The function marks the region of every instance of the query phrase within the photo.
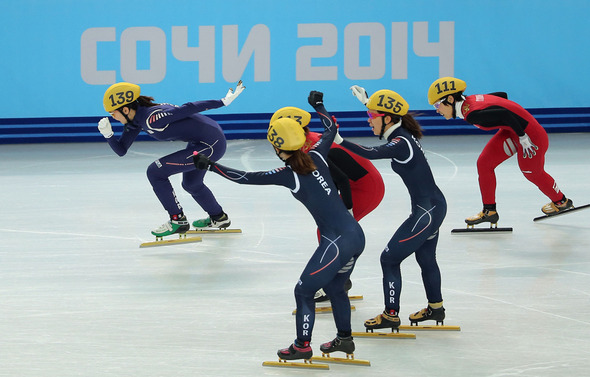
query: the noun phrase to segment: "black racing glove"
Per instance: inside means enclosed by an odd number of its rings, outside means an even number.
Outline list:
[[[195,152],[194,151],[193,160],[194,164],[198,170],[211,170],[212,168],[215,164],[215,162],[211,161],[208,157],[202,154]]]
[[[311,106],[315,108],[320,105],[323,105],[323,93],[318,91],[310,91],[309,97],[308,98],[308,102]]]

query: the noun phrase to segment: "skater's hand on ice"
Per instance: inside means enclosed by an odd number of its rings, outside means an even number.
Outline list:
[[[225,106],[228,106],[239,95],[245,88],[241,80],[237,83],[237,85],[235,91],[231,88],[228,91],[225,97],[221,99]]]
[[[351,90],[353,95],[364,105],[366,105],[369,99],[366,91],[364,88],[357,85],[354,85],[350,87]]]
[[[527,134],[523,135],[525,136],[520,136],[519,139],[521,146],[522,144],[523,152],[523,157],[526,158],[531,158],[536,155],[536,150],[538,150],[538,147],[532,143],[532,142]]]
[[[315,108],[320,105],[323,105],[323,93],[318,91],[311,91],[308,97],[308,102],[311,106]]]
[[[106,117],[101,119],[98,123],[98,129],[101,134],[107,139],[113,136],[114,132],[113,133],[112,127],[108,118]]]
[[[206,156],[197,152],[193,152],[193,162],[197,169],[202,170],[210,170],[211,168],[215,163],[212,161]]]

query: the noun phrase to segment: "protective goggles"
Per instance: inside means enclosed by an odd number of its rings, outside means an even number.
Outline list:
[[[373,113],[369,111],[367,111],[368,116],[371,120],[376,119],[376,118],[385,116],[385,114]]]
[[[438,101],[433,104],[434,108],[437,110],[438,110],[440,106],[444,101],[445,103],[445,99],[442,99]]]

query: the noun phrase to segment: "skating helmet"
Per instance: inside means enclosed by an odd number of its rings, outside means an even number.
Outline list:
[[[107,89],[104,95],[103,100],[103,104],[106,111],[110,113],[118,109],[123,106],[131,103],[137,100],[140,94],[140,87],[134,84],[126,82],[122,82],[114,84]]]
[[[304,145],[306,138],[303,128],[297,121],[291,118],[280,118],[271,122],[267,134],[267,138],[270,143],[278,149],[288,151],[295,151],[300,149]]]
[[[275,112],[271,118],[270,123],[278,119],[283,118],[289,118],[293,119],[299,123],[302,128],[308,125],[311,119],[311,114],[305,110],[295,107],[283,107]]]
[[[402,96],[395,92],[387,89],[383,89],[378,91],[371,95],[366,105],[368,109],[375,111],[382,112],[391,113],[400,116],[407,114],[409,108],[408,104]]]
[[[428,101],[432,106],[442,98],[455,93],[463,92],[466,88],[466,83],[462,80],[456,78],[450,77],[444,77],[436,80],[432,83],[428,91]]]

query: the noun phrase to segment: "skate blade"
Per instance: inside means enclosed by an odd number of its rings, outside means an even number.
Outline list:
[[[318,363],[314,363],[310,360],[306,360],[303,362],[298,362],[284,361],[278,360],[280,361],[265,361],[261,364],[264,366],[279,367],[302,368],[311,369],[320,369],[329,370],[329,365],[325,364]]]
[[[313,356],[311,359],[315,361],[328,362],[346,364],[360,365],[365,366],[371,366],[371,362],[367,360],[357,359],[354,358],[354,354],[347,354],[345,358],[332,357],[327,354],[322,354],[322,356]]]
[[[333,311],[331,306],[323,306],[317,307],[316,305],[315,312],[318,313],[332,313],[332,311]],[[351,311],[355,311],[356,310],[355,306],[351,305],[350,308]],[[294,311],[293,309],[292,315],[295,315],[297,312],[296,308]]]
[[[460,326],[437,325],[436,325],[402,325],[398,328],[401,330],[426,330],[447,331],[461,331],[461,330]]]
[[[356,337],[363,337],[386,338],[390,338],[411,339],[415,339],[416,335],[411,333],[407,333],[391,332],[387,333],[383,332],[352,332],[351,336]]]
[[[579,210],[586,209],[590,208],[590,204],[585,204],[585,205],[573,207],[569,209],[560,211],[560,212],[550,215],[545,215],[534,218],[533,221],[539,221],[544,220],[573,212]]]
[[[165,246],[175,244],[182,244],[199,242],[203,241],[201,237],[180,237],[182,238],[171,240],[166,240],[159,238],[161,239],[151,242],[141,243],[139,247],[142,248],[160,246]]]
[[[365,298],[361,295],[351,295],[347,297],[349,298],[349,301],[363,300]],[[321,301],[315,301],[316,305],[318,304],[327,303],[329,304],[330,302],[329,298]]]
[[[512,227],[508,227],[500,228],[496,227],[484,228],[479,228],[469,227],[467,228],[461,228],[453,229],[452,228],[451,233],[474,233],[489,232],[487,233],[494,232],[512,232],[513,228]]]
[[[218,234],[229,233],[242,233],[242,229],[233,229],[223,228],[221,229],[214,228],[210,229],[206,229],[190,230],[185,233],[190,234],[215,234],[220,233]]]

